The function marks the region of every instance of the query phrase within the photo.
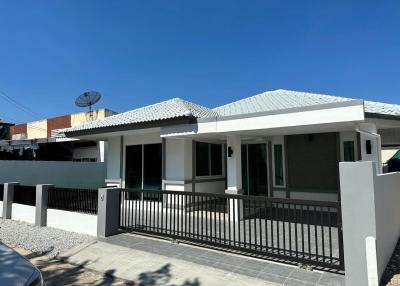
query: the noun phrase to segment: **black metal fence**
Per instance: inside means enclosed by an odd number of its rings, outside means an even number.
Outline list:
[[[193,242],[227,248],[263,256],[309,264],[331,269],[344,270],[340,203],[271,198],[259,196],[248,196],[217,194],[164,191],[125,190],[121,191],[120,228],[125,230],[160,235]]]
[[[4,188],[4,184],[0,184],[0,201],[3,201]]]
[[[35,206],[36,202],[36,186],[19,185],[15,185],[14,188],[14,192],[13,203],[23,204],[26,205]]]
[[[98,210],[98,189],[81,189],[59,188],[51,188],[48,192],[48,208],[55,209],[84,213],[91,214],[97,214]]]

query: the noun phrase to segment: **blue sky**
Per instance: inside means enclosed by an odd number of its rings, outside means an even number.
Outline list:
[[[97,107],[107,107],[119,112],[175,97],[181,97],[207,106],[213,107],[268,90],[280,88],[324,93],[400,104],[400,1],[213,1],[121,1],[30,0],[26,1],[0,1],[0,90],[36,112],[37,117],[20,110],[0,97],[0,117],[11,118],[20,122],[33,120],[41,116],[54,116],[80,111],[74,104],[75,97],[87,90],[98,90],[104,95]]]

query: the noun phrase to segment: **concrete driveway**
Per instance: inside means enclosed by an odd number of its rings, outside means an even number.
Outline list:
[[[315,271],[307,271],[294,266],[290,266],[253,258],[181,244],[172,243],[168,241],[127,234],[120,234],[106,239],[94,242],[78,249],[74,249],[62,254],[63,258],[74,265],[82,265],[86,268],[105,273],[111,273],[117,277],[135,282],[138,285],[164,285],[172,286],[227,285],[233,286],[282,285],[344,285],[344,276]]]

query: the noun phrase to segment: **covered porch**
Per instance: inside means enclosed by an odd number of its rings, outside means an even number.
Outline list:
[[[339,106],[297,111],[275,114],[258,114],[247,117],[232,116],[227,118],[199,119],[197,123],[191,126],[170,126],[161,128],[161,136],[167,142],[191,142],[191,178],[181,190],[189,191],[264,196],[272,198],[283,198],[340,202],[339,161],[377,161],[381,167],[381,145],[379,129],[392,127],[397,123],[390,120],[365,118],[361,102],[356,101],[344,106]],[[165,189],[174,190],[173,182],[166,176],[164,183]],[[167,149],[166,156],[171,156]],[[206,182],[209,186],[204,188]]]

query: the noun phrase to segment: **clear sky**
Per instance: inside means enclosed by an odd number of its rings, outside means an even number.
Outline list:
[[[39,114],[35,116],[20,110],[0,96],[0,117],[11,118],[20,122],[80,111],[74,104],[75,97],[87,90],[98,90],[104,95],[97,107],[105,107],[120,112],[175,97],[181,97],[209,107],[213,107],[268,90],[287,89],[324,93],[400,104],[400,1],[299,1],[253,1],[182,1],[168,0],[158,1],[86,0],[10,1],[0,0],[0,90]]]

